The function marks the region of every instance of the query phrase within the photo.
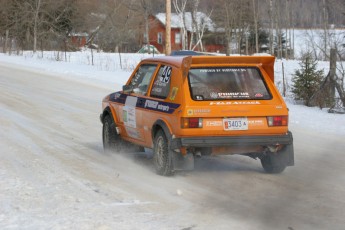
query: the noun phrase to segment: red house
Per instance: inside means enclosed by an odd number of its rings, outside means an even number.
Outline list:
[[[211,19],[205,14],[199,11],[196,15],[196,19],[199,29],[199,31],[204,30],[204,35],[202,40],[202,44],[195,46],[197,42],[196,39],[197,36],[195,35],[192,42],[192,46],[196,51],[213,52],[224,52],[226,47],[223,39],[224,35],[224,31],[215,29],[215,26]],[[154,45],[159,51],[159,52],[164,53],[165,49],[165,33],[166,13],[160,13],[158,14],[149,16],[149,35],[150,45]],[[181,50],[183,47],[183,23],[182,16],[173,12],[171,15],[171,50]],[[192,16],[190,12],[186,12],[184,15],[185,21],[185,28],[187,36],[187,45],[186,49],[190,49],[192,33],[196,34],[195,33],[192,24]]]
[[[70,36],[70,40],[72,45],[76,47],[80,47],[78,48],[85,46],[88,38],[88,34],[86,33],[71,33]]]

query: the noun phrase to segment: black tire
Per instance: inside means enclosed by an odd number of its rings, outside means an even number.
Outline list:
[[[119,152],[121,151],[123,146],[123,142],[119,134],[117,134],[116,130],[116,126],[113,119],[110,115],[105,116],[105,117],[103,121],[103,133],[102,131],[103,147],[105,152],[115,152],[113,151]]]
[[[278,157],[272,154],[270,154],[265,156],[261,159],[262,168],[263,167],[266,173],[275,174],[276,174],[280,173],[284,171],[286,167],[286,165],[277,164],[275,158]]]
[[[174,174],[174,170],[173,163],[172,154],[171,149],[170,151],[168,147],[169,145],[168,140],[166,136],[163,131],[164,130],[159,130],[156,134],[154,140],[153,160],[156,171],[157,174],[165,176],[170,176]]]

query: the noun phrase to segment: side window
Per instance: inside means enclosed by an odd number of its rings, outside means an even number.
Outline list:
[[[154,81],[150,95],[153,97],[161,98],[163,99],[168,97],[170,90],[170,86],[172,71],[172,67],[168,66],[164,66],[162,65],[159,70],[157,75]]]
[[[130,83],[129,84],[133,86],[133,92],[139,94],[144,95],[146,94],[151,81],[151,79],[156,69],[157,65],[149,64],[144,64],[140,66],[135,74],[132,78]]]

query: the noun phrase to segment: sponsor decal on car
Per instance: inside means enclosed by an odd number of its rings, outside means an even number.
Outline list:
[[[136,128],[136,115],[135,106],[137,102],[137,98],[135,97],[129,96],[126,98],[125,105],[123,108],[123,119],[125,126],[130,126],[128,127]]]
[[[221,98],[228,98],[226,99],[235,98],[249,98],[250,96],[248,92],[221,92],[223,93],[218,93],[218,97]]]
[[[170,108],[169,105],[164,104],[157,101],[147,100],[146,99],[145,106],[143,107],[148,108],[150,108],[156,110],[166,112],[168,112]]]
[[[178,88],[177,87],[173,87],[171,91],[171,93],[169,99],[173,101],[174,101],[178,91]]]
[[[149,99],[138,97],[129,96],[126,94],[121,94],[115,93],[110,97],[110,101],[122,104],[124,104],[128,107],[129,106],[137,108],[141,108],[146,109],[162,112],[172,114],[180,105],[181,104],[171,103]],[[127,98],[131,98],[128,101]]]
[[[206,114],[211,112],[211,110],[209,109],[189,109],[187,110],[187,114],[188,116],[197,115]]]
[[[223,126],[223,122],[220,120],[218,121],[206,121],[206,126],[211,127],[216,127]]]
[[[210,102],[209,106],[210,105],[249,105],[262,104],[258,101],[233,101],[235,102],[230,101],[226,102],[221,101],[219,102]]]
[[[263,126],[264,124],[263,120],[249,120],[248,123],[250,126]]]

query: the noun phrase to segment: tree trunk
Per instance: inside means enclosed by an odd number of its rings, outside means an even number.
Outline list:
[[[333,95],[335,94],[335,90],[334,87],[335,87],[339,95],[341,102],[342,100],[343,107],[345,107],[345,94],[343,85],[339,84],[336,79],[336,67],[337,57],[337,53],[336,49],[332,48],[331,50],[330,59],[330,79],[332,83],[333,87]]]
[[[253,0],[253,10],[254,16],[255,32],[255,52],[258,53],[259,53],[259,48],[258,37],[259,39],[258,30],[258,13],[256,7],[255,0]]]
[[[284,58],[285,57],[288,61],[289,57],[288,51],[290,50],[289,46],[290,44],[290,40],[288,40],[288,36],[290,25],[289,8],[289,0],[286,1],[285,16],[286,14],[285,23],[285,29],[286,33],[285,31],[286,39],[285,50],[285,54]]]
[[[149,20],[148,16],[149,18],[148,12],[146,7],[145,9],[145,14],[144,12],[145,22],[145,40],[144,42],[146,46],[147,44],[148,49],[148,53],[151,54],[151,50],[149,33]],[[153,53],[155,52],[153,49]]]
[[[149,24],[148,13],[145,9],[145,29],[146,39],[145,43],[148,45],[150,45],[149,30]]]
[[[170,55],[171,51],[171,0],[166,0],[166,28],[165,45],[165,53],[166,55]]]
[[[275,10],[276,8],[275,13],[276,28],[277,46],[277,53],[278,59],[282,59],[282,48],[283,50],[282,43],[282,34],[281,25],[280,21],[281,9],[277,2],[276,1]]]
[[[182,25],[180,29],[181,39],[181,48],[182,50],[186,50],[188,47],[188,35],[186,27],[185,13],[186,3],[187,5],[187,0],[180,1],[181,0],[174,0],[173,3],[175,10],[179,15]],[[181,6],[179,6],[179,2],[181,3]]]
[[[9,34],[9,30],[7,29],[6,31],[5,42],[3,50],[4,53],[7,53],[8,47],[8,42]]]
[[[33,52],[36,53],[37,47],[37,39],[38,27],[37,29],[38,25],[38,15],[40,8],[41,4],[41,0],[37,0],[36,9],[35,8],[34,24],[34,28],[32,29],[34,29],[33,33],[34,31],[33,38]]]
[[[187,49],[188,45],[188,32],[186,27],[185,12],[183,12],[182,19],[183,24],[183,28],[182,32],[183,32],[181,36],[182,36],[182,49],[185,50]]]
[[[228,1],[224,1],[224,5],[226,16],[225,26],[226,40],[226,56],[228,56],[232,53],[231,51],[232,33],[231,19],[230,17],[231,13],[229,12],[230,10],[230,6]]]
[[[274,54],[273,45],[273,23],[274,25],[273,18],[273,0],[269,0],[269,4],[270,6],[269,10],[270,18],[270,26],[271,24],[270,29],[269,42],[270,48],[270,54],[272,55]]]
[[[323,13],[324,29],[324,59],[326,62],[327,58],[327,44],[328,40],[327,36],[328,37],[327,33],[328,29],[328,17],[327,13],[326,4],[325,0],[323,0]]]
[[[146,1],[142,0],[141,3],[144,10],[145,29],[145,34],[144,39],[145,37],[144,44],[148,46],[149,52],[150,53],[151,53],[150,49],[150,45],[149,30],[149,14],[148,3],[147,5]]]

